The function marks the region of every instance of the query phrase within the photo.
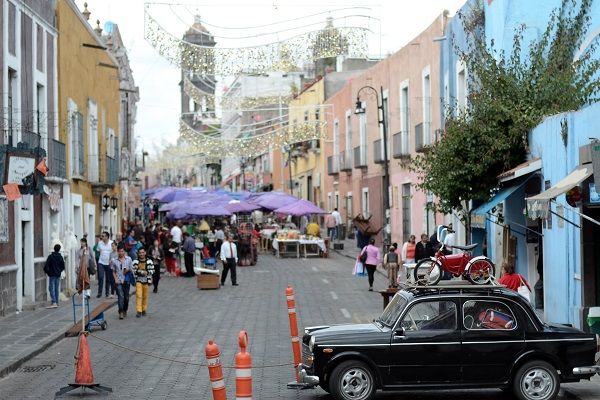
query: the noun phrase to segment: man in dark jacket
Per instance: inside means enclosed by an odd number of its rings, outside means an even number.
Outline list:
[[[184,259],[186,271],[185,277],[195,277],[195,273],[193,269],[194,264],[195,244],[195,240],[193,236],[190,236],[188,232],[183,232],[183,240],[182,249],[184,252]]]
[[[49,255],[44,267],[44,271],[47,275],[49,279],[49,289],[51,300],[51,304],[48,308],[58,308],[59,285],[61,274],[65,269],[65,262],[60,252],[61,246],[57,243],[54,247],[54,252]]]
[[[427,246],[429,241],[428,235],[424,232],[421,236],[421,241],[416,244],[415,257],[415,261],[418,262],[421,260],[429,257],[428,252]]]

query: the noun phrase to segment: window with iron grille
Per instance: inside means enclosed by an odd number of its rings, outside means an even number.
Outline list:
[[[407,242],[411,234],[410,230],[411,228],[411,184],[402,184],[402,215],[403,229],[402,227],[403,235],[403,242]]]

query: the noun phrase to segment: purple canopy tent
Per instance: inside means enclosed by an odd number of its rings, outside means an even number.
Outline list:
[[[259,205],[243,201],[232,200],[223,207],[232,213],[249,213],[253,211],[261,208],[261,206]]]
[[[250,202],[256,204],[265,209],[270,210],[274,210],[288,205],[296,202],[299,200],[295,197],[281,192],[267,192],[260,196],[256,196],[248,200]]]
[[[158,191],[150,197],[154,199],[164,203],[169,203],[174,201],[183,200],[185,199],[193,193],[191,190],[183,188],[165,188],[165,189]]]
[[[223,205],[209,201],[205,201],[203,202],[187,202],[172,209],[167,215],[168,218],[173,219],[188,219],[213,216],[230,216],[231,212],[226,209]]]
[[[318,207],[311,202],[306,200],[301,199],[295,202],[282,207],[278,208],[274,210],[275,213],[295,216],[299,216],[317,214],[327,214],[326,211]]]

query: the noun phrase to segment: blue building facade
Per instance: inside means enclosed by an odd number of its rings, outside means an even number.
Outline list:
[[[500,176],[499,191],[489,202],[473,210],[472,242],[486,242],[486,248],[477,249],[487,254],[499,267],[502,261],[514,262],[518,273],[522,274],[532,285],[536,284],[544,300],[535,305],[544,308],[545,317],[552,322],[565,323],[584,328],[588,307],[600,305],[600,260],[600,227],[578,215],[580,211],[600,221],[600,209],[590,204],[589,183],[593,178],[590,174],[589,140],[600,135],[596,128],[600,123],[600,104],[595,104],[581,110],[549,117],[531,132],[529,138],[529,154],[527,162]],[[509,55],[512,51],[514,32],[523,25],[523,55],[526,56],[530,44],[544,33],[551,13],[561,5],[562,0],[537,0],[524,2],[517,0],[494,0],[478,2],[484,11],[484,30],[487,44]],[[455,108],[465,106],[461,96],[466,96],[466,88],[461,87],[468,79],[468,75],[455,52],[453,47],[466,48],[466,39],[461,19],[456,16],[448,25],[445,36],[446,40],[441,43],[441,61],[440,84],[444,96],[441,101]],[[582,188],[582,200],[573,208],[567,205],[563,191],[549,203],[553,213],[545,213],[542,217],[528,209],[527,199],[557,193],[555,185],[565,179],[570,183],[577,181],[572,175],[574,170],[586,170],[585,179],[572,185]],[[591,10],[591,20],[588,36],[583,42],[580,53],[600,34],[600,2],[595,1]],[[474,0],[466,3],[459,11],[466,14],[478,3]],[[445,118],[444,114],[440,116],[443,124]]]

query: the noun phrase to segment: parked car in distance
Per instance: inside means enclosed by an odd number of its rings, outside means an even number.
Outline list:
[[[376,391],[494,388],[512,391],[520,400],[551,400],[557,396],[561,383],[588,379],[600,370],[594,363],[598,348],[596,336],[568,326],[546,324],[540,320],[527,300],[505,287],[486,285],[477,286],[461,284],[455,285],[451,283],[434,287],[410,287],[398,292],[380,316],[371,323],[312,327],[306,328],[302,341],[303,362],[298,367],[300,382],[292,382],[287,386],[305,388],[319,386],[339,400],[366,400],[374,398]]]

